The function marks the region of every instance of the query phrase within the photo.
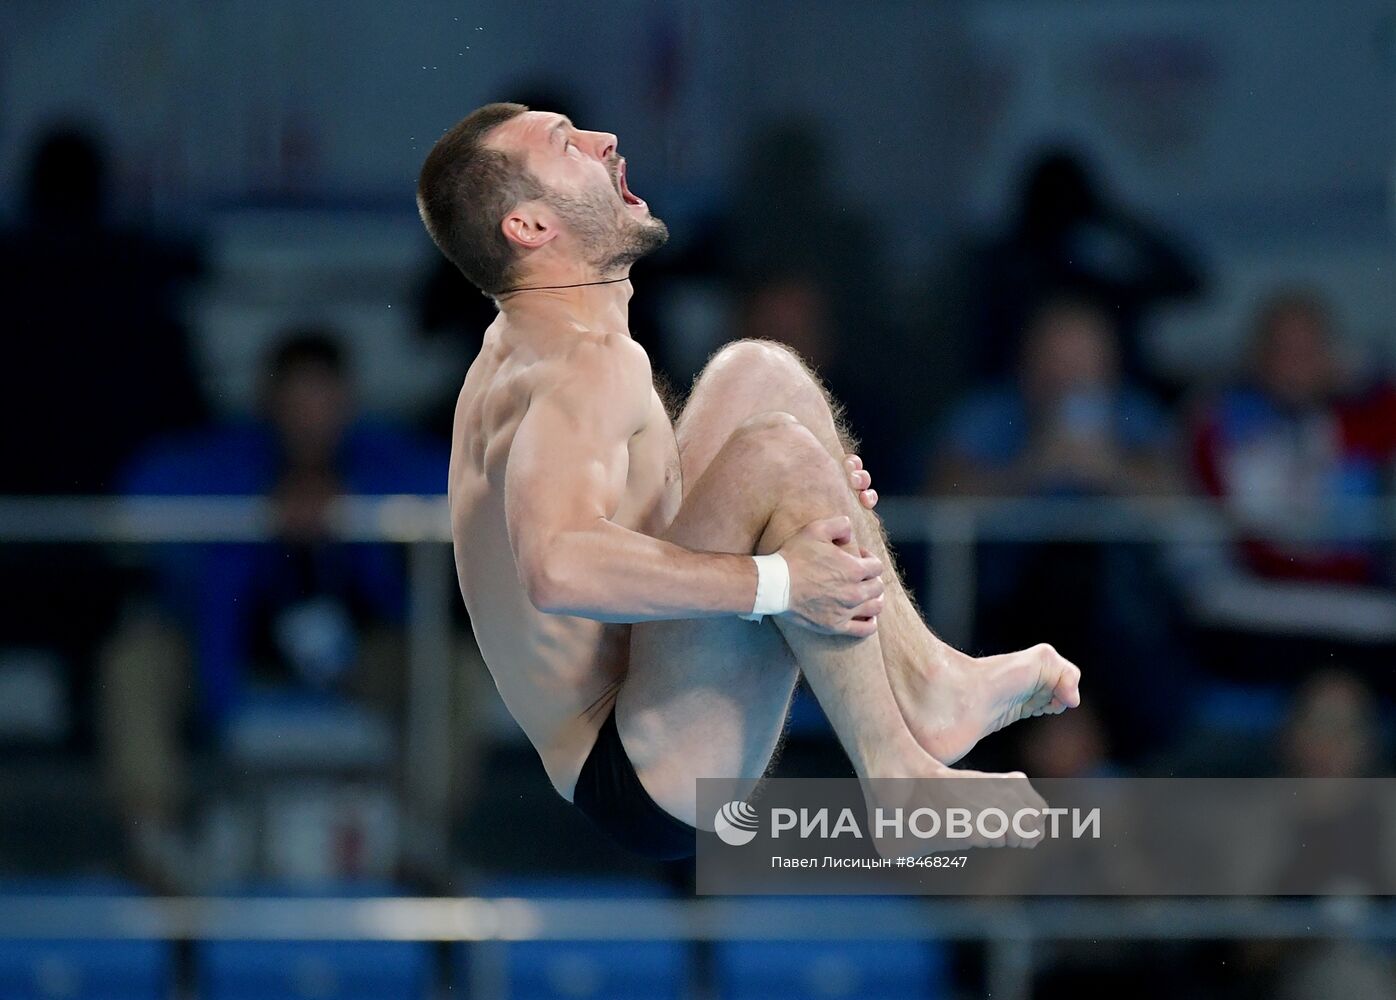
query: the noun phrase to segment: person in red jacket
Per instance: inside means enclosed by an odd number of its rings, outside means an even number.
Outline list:
[[[1346,382],[1340,370],[1331,311],[1323,300],[1310,292],[1282,291],[1268,300],[1259,311],[1251,343],[1248,379],[1224,391],[1207,407],[1193,437],[1192,459],[1196,477],[1207,493],[1220,499],[1240,530],[1239,555],[1246,568],[1262,578],[1367,585],[1390,582],[1390,569],[1379,545],[1366,538],[1288,537],[1294,524],[1337,529],[1352,523],[1360,507],[1388,491],[1396,445],[1396,387],[1386,381],[1355,387]]]

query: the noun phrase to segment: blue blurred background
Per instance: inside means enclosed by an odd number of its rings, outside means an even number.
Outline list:
[[[227,0],[8,0],[0,9],[0,848],[0,997],[489,996],[1060,996],[1110,987],[1138,996],[1391,996],[1396,972],[1382,933],[1260,921],[1241,938],[1185,907],[1138,939],[1094,932],[1126,917],[1028,918],[1027,931],[945,933],[957,911],[894,900],[868,919],[928,929],[880,941],[829,932],[839,911],[800,901],[771,917],[781,941],[739,940],[750,919],[656,942],[453,944],[450,920],[385,943],[366,930],[314,933],[316,898],[362,904],[405,895],[597,900],[613,914],[684,913],[691,868],[642,864],[617,852],[558,798],[492,689],[455,590],[439,499],[444,489],[450,407],[494,308],[438,257],[414,213],[415,174],[436,136],[483,102],[517,100],[619,135],[631,185],[671,227],[670,245],[635,267],[631,325],[664,379],[681,392],[714,348],[734,337],[768,337],[798,348],[846,405],[908,577],[937,631],[978,653],[1049,641],[1084,668],[1087,706],[986,740],[967,763],[1035,775],[1389,775],[1396,673],[1396,11],[1388,0],[835,2],[231,2]],[[21,933],[38,901],[212,896],[285,902],[285,940],[204,940],[177,920],[163,933],[122,910],[91,918],[104,933]],[[848,773],[816,703],[797,697],[780,774]]]

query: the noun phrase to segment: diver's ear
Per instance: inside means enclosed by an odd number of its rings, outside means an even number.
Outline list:
[[[509,241],[521,249],[538,249],[557,236],[560,231],[556,217],[547,206],[535,201],[521,203],[506,215],[501,225],[502,232]]]

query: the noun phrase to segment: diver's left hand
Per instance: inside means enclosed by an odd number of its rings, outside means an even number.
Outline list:
[[[871,486],[871,476],[863,467],[862,459],[857,454],[850,454],[845,457],[844,464],[845,470],[849,477],[850,486],[858,496],[860,503],[865,509],[872,510],[878,502],[878,494]]]

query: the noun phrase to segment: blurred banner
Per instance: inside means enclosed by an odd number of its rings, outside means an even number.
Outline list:
[[[748,802],[731,781],[700,780],[697,808],[702,827],[697,858],[697,890],[704,894],[1132,895],[1389,895],[1396,892],[1396,779],[1086,779],[1029,781],[1019,777],[872,780],[865,791],[852,779],[773,779]]]

